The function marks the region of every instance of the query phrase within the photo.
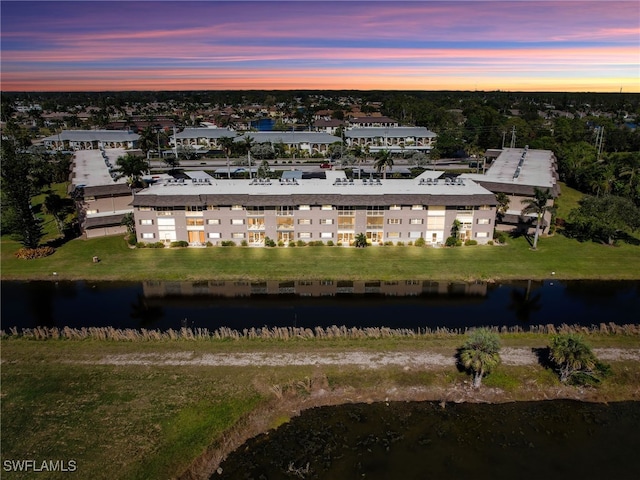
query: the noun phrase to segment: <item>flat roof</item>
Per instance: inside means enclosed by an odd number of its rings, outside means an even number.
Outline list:
[[[414,179],[374,179],[350,180],[344,177],[335,176],[331,179],[289,179],[289,181],[272,180],[226,180],[212,179],[208,182],[196,183],[189,180],[156,184],[136,193],[133,205],[144,206],[179,204],[190,205],[205,204],[209,201],[218,204],[272,205],[319,204],[372,205],[426,203],[437,205],[496,204],[495,195],[480,185],[470,180],[459,181],[437,178],[440,172],[435,172],[433,178],[426,176]]]
[[[74,154],[73,176],[72,183],[76,186],[80,185],[89,186],[101,186],[119,184],[126,184],[126,178],[122,178],[117,180],[113,179],[101,150],[77,150]],[[108,161],[115,169],[117,159],[128,152],[124,149],[105,149],[104,152]]]
[[[505,148],[493,162],[485,174],[463,174],[462,177],[470,179],[496,188],[501,184],[517,190],[532,190],[532,187],[545,188],[555,191],[557,182],[556,161],[553,152],[549,150],[540,150],[520,148]]]

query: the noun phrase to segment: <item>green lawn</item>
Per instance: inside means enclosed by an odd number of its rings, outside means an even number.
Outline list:
[[[561,193],[555,203],[557,209],[556,214],[557,218],[567,219],[571,210],[578,207],[578,201],[585,195],[561,182],[560,183],[560,191]]]
[[[423,279],[461,281],[511,279],[549,279],[554,271],[557,279],[640,279],[640,247],[623,243],[615,248],[589,242],[581,243],[558,234],[540,239],[538,251],[531,251],[525,238],[510,239],[507,246],[466,246],[454,248],[427,248],[389,246],[360,249],[333,247],[258,248],[232,247],[165,249],[129,249],[122,237],[109,237],[89,240],[77,239],[65,244],[49,257],[36,260],[19,260],[12,255],[20,246],[13,241],[2,238],[2,279],[49,279],[57,272],[57,279],[128,280],[196,280],[201,279],[290,280],[294,279],[389,280]],[[92,257],[97,255],[101,261],[93,264]]]

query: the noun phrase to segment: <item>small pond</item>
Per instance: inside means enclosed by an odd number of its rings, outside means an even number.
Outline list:
[[[340,480],[364,479],[375,480],[401,479],[406,480],[456,480],[463,479],[522,480],[587,479],[602,478],[623,480],[640,478],[640,457],[637,450],[640,443],[640,402],[625,402],[606,405],[571,401],[549,401],[500,404],[441,404],[430,402],[408,402],[346,405],[311,409],[274,431],[255,437],[230,455],[221,466],[221,474],[215,473],[210,479],[289,479],[294,478]]]

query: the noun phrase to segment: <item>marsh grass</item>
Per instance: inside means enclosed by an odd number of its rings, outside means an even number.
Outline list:
[[[280,341],[345,339],[349,340],[399,338],[437,338],[459,336],[475,329],[473,327],[451,328],[446,327],[409,329],[394,329],[386,327],[351,327],[335,326],[317,327],[313,329],[300,327],[267,327],[238,330],[225,327],[213,330],[202,328],[190,328],[184,327],[178,330],[117,329],[112,327],[85,327],[79,328],[61,327],[40,327],[20,329],[12,326],[8,332],[0,329],[0,337],[18,337],[34,340],[105,340],[121,342],[148,342],[174,340],[192,341],[239,340],[276,340]],[[494,327],[488,328],[493,332],[507,335],[513,334],[522,338],[520,334],[527,332],[544,335],[562,333],[618,335],[640,335],[640,325],[629,324],[602,323],[598,325],[587,326],[563,324],[559,326],[549,325],[512,326]]]

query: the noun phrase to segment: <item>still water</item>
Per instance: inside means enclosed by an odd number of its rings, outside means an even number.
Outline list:
[[[213,475],[210,479],[277,479],[298,478],[344,480],[359,479],[446,480],[473,479],[512,480],[593,479],[597,478],[623,480],[640,478],[640,457],[637,452],[640,441],[640,402],[624,402],[605,405],[570,401],[550,401],[501,404],[446,404],[444,408],[436,402],[417,402],[357,404],[311,409],[274,431],[255,437],[230,455],[221,466],[222,473]]]
[[[190,282],[1,282],[1,328],[46,326],[140,328],[163,330],[184,327],[216,329],[222,327],[238,329],[268,326],[327,327],[333,325],[354,327],[429,328],[443,327],[555,325],[566,323],[590,326],[602,323],[640,323],[640,281],[525,281],[505,283],[453,283],[409,280],[397,282],[359,281],[224,282],[218,281]]]

